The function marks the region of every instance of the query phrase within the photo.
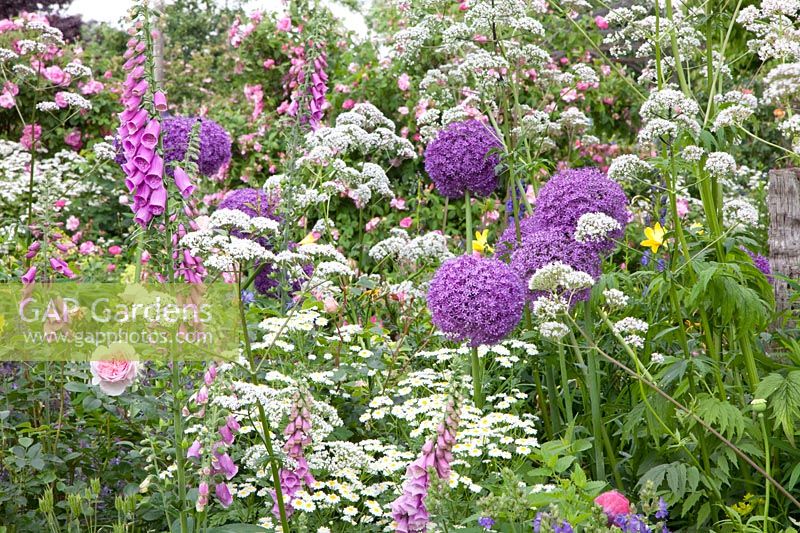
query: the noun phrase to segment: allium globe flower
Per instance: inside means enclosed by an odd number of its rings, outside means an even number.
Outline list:
[[[521,244],[512,251],[510,265],[519,278],[527,281],[538,270],[548,264],[559,261],[570,266],[574,269],[584,272],[597,279],[601,272],[601,261],[595,249],[575,241],[570,233],[555,229],[532,231],[523,237]],[[588,300],[590,293],[590,289],[583,289],[565,296],[572,302],[579,300]],[[530,296],[532,302],[545,294],[541,291],[531,291]]]
[[[495,246],[495,256],[499,258],[507,258],[517,246],[517,241],[516,224],[514,220],[510,220],[508,225],[498,240]],[[520,229],[520,239],[523,240],[532,233],[536,231],[535,222],[532,216],[528,216],[521,219],[519,223]]]
[[[618,222],[620,227],[610,232],[605,240],[590,244],[599,251],[608,251],[614,248],[614,240],[621,240],[629,218],[628,199],[620,185],[607,177],[597,169],[589,167],[562,171],[553,176],[540,190],[532,217],[535,230],[552,229],[559,229],[570,234],[574,233],[580,217],[589,213],[603,213]]]
[[[458,340],[469,340],[471,345],[494,344],[501,340],[514,329],[521,317],[525,302],[525,285],[508,265],[499,260],[470,255],[464,255],[444,262],[436,272],[429,288],[427,299],[433,322],[440,330]]]
[[[201,120],[199,135],[199,156],[198,165],[200,174],[209,177],[214,175],[231,157],[231,138],[222,126],[211,120],[193,117],[172,117],[166,119],[163,124],[163,136],[164,156],[167,163],[183,160],[188,146],[190,133],[196,121]],[[167,171],[171,175],[172,169]]]
[[[429,143],[425,151],[425,169],[442,195],[451,198],[463,197],[467,190],[479,196],[487,196],[493,192],[498,185],[495,169],[500,164],[500,156],[494,150],[503,148],[496,133],[489,127],[476,120],[468,120],[450,124],[438,134],[436,138]]]
[[[266,217],[278,220],[275,212],[277,205],[277,200],[274,196],[269,194],[262,190],[251,188],[235,189],[228,193],[220,203],[217,209],[236,209],[246,214],[251,217]]]

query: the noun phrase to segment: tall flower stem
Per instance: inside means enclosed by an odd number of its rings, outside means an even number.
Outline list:
[[[180,369],[177,361],[173,357],[172,362],[172,383],[171,383],[173,395],[173,421],[175,436],[175,454],[179,504],[178,509],[181,533],[188,533],[189,530],[185,506],[186,498],[185,458],[183,442],[184,438],[183,429],[183,423],[181,409],[181,399],[177,392],[181,390],[180,375]]]
[[[765,466],[765,470],[768,476],[771,475],[771,462],[769,440],[769,435],[765,421],[763,411],[758,414],[763,440],[764,438]],[[765,483],[765,499],[764,508],[763,531],[764,533],[768,533],[768,523],[770,500],[770,483]]]
[[[468,255],[472,253],[472,247],[473,231],[472,218],[471,201],[468,189],[465,193],[465,206],[466,228],[466,249],[465,253]]]
[[[263,434],[262,437],[268,455],[278,508],[283,533],[290,533],[282,489],[280,481],[280,474],[271,437],[270,439],[271,426],[265,412],[264,407],[260,400],[257,400],[258,417],[261,425]],[[238,304],[240,320],[242,329],[245,352],[252,372],[256,368],[254,356],[252,352],[247,327],[246,313],[242,299],[242,293],[241,272],[238,277],[237,290],[238,288]]]
[[[595,351],[590,349],[586,355],[587,364],[586,369],[586,379],[589,390],[593,433],[596,440],[601,435],[605,435],[602,421],[601,406],[600,381],[600,371],[599,364]],[[599,480],[605,480],[606,475],[605,470],[605,460],[603,454],[602,446],[596,442],[594,446],[595,464],[595,478]],[[590,302],[586,301],[584,305],[584,317],[586,333],[591,333],[592,315]]]
[[[568,426],[572,427],[574,423],[574,417],[572,401],[572,397],[570,392],[569,379],[566,363],[566,359],[563,344],[559,343],[558,346],[559,361],[560,367],[562,393],[564,404],[566,419]]]
[[[471,350],[471,363],[473,387],[473,402],[477,408],[482,409],[484,405],[483,384],[482,376],[483,372],[482,362],[477,351],[477,347],[473,347]]]

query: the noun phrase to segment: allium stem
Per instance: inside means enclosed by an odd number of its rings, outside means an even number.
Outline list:
[[[465,205],[466,227],[466,254],[469,255],[472,253],[472,243],[473,235],[472,216],[470,196],[468,189],[465,193]]]
[[[473,347],[471,350],[471,360],[473,389],[473,400],[476,407],[482,410],[484,403],[482,376],[483,369],[482,368],[482,363],[479,356],[478,357],[477,347]]]

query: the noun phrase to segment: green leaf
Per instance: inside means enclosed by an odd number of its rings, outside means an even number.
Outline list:
[[[785,378],[781,375],[773,373],[766,377],[757,388],[756,393],[757,398],[769,399],[768,405],[771,409],[774,429],[781,427],[790,443],[794,446],[795,421],[800,417],[800,370],[796,370],[789,373]]]
[[[75,392],[80,393],[85,392],[89,390],[89,386],[87,384],[78,382],[67,382],[64,386],[65,389],[71,392]]]
[[[726,401],[723,401],[714,396],[704,394],[698,397],[697,402],[696,414],[711,426],[716,428],[729,439],[742,436],[745,430],[746,421],[744,416],[738,408]]]
[[[33,444],[33,439],[32,439],[28,437],[21,437],[18,439],[18,443],[25,448],[27,448]]]
[[[229,524],[208,529],[208,533],[260,533],[268,531],[260,526],[240,523],[238,524]]]

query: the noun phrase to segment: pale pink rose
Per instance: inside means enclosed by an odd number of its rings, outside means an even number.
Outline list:
[[[274,68],[276,64],[275,60],[270,58],[270,59],[265,60],[263,63],[263,67],[268,70]]]
[[[375,217],[368,221],[365,227],[365,231],[369,233],[370,232],[374,230],[381,221],[381,217]]]
[[[122,252],[122,248],[117,245],[113,245],[108,248],[108,253],[113,256],[117,256],[121,254]]]
[[[291,24],[291,20],[289,17],[285,17],[280,19],[277,23],[276,28],[277,30],[286,32],[290,31],[292,26]]]
[[[65,225],[66,229],[70,231],[74,231],[79,227],[80,223],[80,222],[78,218],[74,216],[70,216],[67,220]]]
[[[82,255],[89,255],[95,253],[97,249],[96,245],[91,241],[86,241],[81,243],[79,247],[79,253]]]
[[[402,106],[398,108],[398,112],[399,114],[404,116],[409,114],[409,110],[407,106]]]
[[[87,82],[79,85],[82,95],[91,95],[96,94],[101,92],[105,87],[103,83],[96,80],[91,80]]]
[[[402,228],[407,229],[413,224],[413,219],[410,217],[405,217],[399,222],[399,226]]]
[[[323,307],[325,312],[330,313],[334,313],[338,311],[339,306],[335,299],[331,297],[326,297],[323,301]]]
[[[92,384],[98,385],[103,392],[110,396],[119,396],[134,382],[138,371],[138,361],[125,358],[120,358],[135,355],[132,348],[127,344],[115,343],[107,347],[102,347],[95,351],[97,354],[99,349],[104,356],[113,356],[120,357],[116,359],[94,360],[90,362],[90,369],[93,377]]]
[[[15,99],[14,95],[7,91],[4,91],[0,96],[0,107],[7,109],[14,107],[15,103]]]
[[[610,66],[608,65],[601,65],[600,70],[603,75],[606,76],[610,75],[612,70]]]
[[[594,503],[602,507],[604,512],[611,518],[622,515],[626,515],[630,513],[630,503],[624,495],[615,490],[605,492],[594,499]]]
[[[397,83],[399,88],[403,91],[407,91],[410,87],[410,79],[408,73],[404,73],[399,76]]]
[[[596,25],[599,29],[604,30],[609,28],[609,24],[604,17],[600,16],[596,16],[594,20],[594,21]]]
[[[394,198],[390,201],[390,206],[395,209],[401,210],[405,210],[406,208],[406,200],[402,198],[396,198],[398,197]]]

